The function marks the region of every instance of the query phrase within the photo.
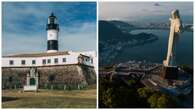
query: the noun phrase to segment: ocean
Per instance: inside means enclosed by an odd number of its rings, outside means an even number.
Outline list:
[[[124,62],[130,60],[134,60],[141,61],[146,60],[147,62],[162,63],[165,58],[166,58],[168,42],[169,30],[156,30],[146,29],[143,29],[139,30],[134,30],[129,33],[134,34],[136,34],[144,32],[145,33],[151,33],[157,36],[158,36],[158,40],[154,42],[148,43],[140,46],[132,47],[128,47],[128,46],[124,48],[123,49],[117,56],[117,58],[111,63],[115,63]],[[177,43],[176,50],[176,63],[179,65],[186,65],[193,66],[193,32],[186,32],[184,31],[181,35]]]

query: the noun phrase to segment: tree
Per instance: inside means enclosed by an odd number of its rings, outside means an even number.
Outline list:
[[[153,93],[148,99],[148,103],[150,104],[150,107],[155,108],[166,108],[175,107],[176,105],[176,103],[171,96],[158,92]]]
[[[160,108],[164,108],[168,107],[169,103],[169,97],[164,94],[162,94],[158,99],[157,103],[157,107]]]
[[[99,101],[100,107],[109,108],[122,108],[139,107],[140,105],[140,104],[138,100],[139,98],[137,92],[136,93],[137,89],[135,88],[130,88],[125,85],[121,81],[116,78],[115,77],[112,81],[108,79],[102,78],[100,78],[99,95]]]
[[[149,103],[151,108],[157,108],[157,105],[158,99],[160,96],[160,94],[159,93],[155,93],[151,95],[148,99],[148,103]]]
[[[142,87],[144,88],[138,88],[137,91],[140,97],[143,98],[147,98],[151,95],[152,91],[146,87]]]
[[[130,86],[136,83],[136,81],[132,79],[131,79],[127,81],[128,85]]]

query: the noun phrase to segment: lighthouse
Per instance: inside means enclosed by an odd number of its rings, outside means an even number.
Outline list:
[[[48,22],[44,24],[46,24],[47,40],[47,47],[46,51],[42,52],[34,53],[27,53],[11,55],[7,56],[3,56],[2,61],[2,81],[3,89],[18,88],[22,88],[23,86],[23,91],[38,91],[39,88],[44,88],[46,84],[47,85],[49,86],[52,79],[52,82],[58,82],[56,83],[51,83],[55,90],[55,88],[62,89],[65,90],[67,86],[71,88],[75,88],[75,83],[73,82],[77,82],[78,89],[80,89],[96,82],[96,74],[94,69],[96,65],[96,53],[94,52],[88,51],[80,52],[64,51],[60,51],[59,52],[58,47],[59,25],[58,25],[56,16],[52,13],[50,14],[48,18]],[[67,80],[74,80],[74,81],[67,84]],[[17,75],[12,75],[15,74]],[[68,77],[71,76],[73,77]],[[11,80],[6,80],[9,79]]]
[[[53,13],[51,13],[51,14],[48,18],[48,23],[46,27],[47,33],[47,53],[56,52],[58,51],[58,40],[59,26],[57,23],[57,20],[56,15],[55,17]]]

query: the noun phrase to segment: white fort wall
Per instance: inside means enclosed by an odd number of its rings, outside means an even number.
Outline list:
[[[97,72],[97,55],[95,51],[83,51],[79,52],[76,52],[90,57],[93,59],[92,63],[96,72]],[[75,53],[74,51],[73,53]]]
[[[79,55],[77,54],[71,54],[69,55],[61,55],[55,56],[39,57],[3,57],[2,60],[2,67],[27,67],[31,66],[30,67],[42,66],[59,65],[64,65],[73,64],[77,64],[79,63],[78,59]],[[83,57],[82,65],[83,64],[90,66],[94,66],[93,65],[90,58],[86,57]],[[56,64],[54,61],[57,57],[58,61]],[[25,64],[22,64],[22,60],[25,60]],[[36,63],[34,64],[32,64],[32,62],[34,59]],[[46,60],[46,63],[44,64],[43,65],[43,60]],[[13,64],[10,64],[11,59],[13,62]],[[63,62],[63,58],[65,58],[65,62]],[[50,59],[50,63],[49,64],[48,59]]]

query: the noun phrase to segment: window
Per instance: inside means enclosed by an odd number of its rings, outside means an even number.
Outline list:
[[[54,61],[54,63],[58,63],[58,58],[55,58]]]
[[[34,60],[32,60],[32,64],[36,64],[36,61]]]
[[[11,59],[9,62],[10,65],[13,65],[14,63],[13,59],[12,61]]]
[[[46,64],[46,59],[43,59],[42,62],[42,64]]]
[[[62,62],[66,62],[66,58],[61,59],[64,61]]]
[[[22,60],[21,63],[23,65],[25,65],[25,60]]]
[[[47,59],[47,62],[48,64],[51,63],[51,59]]]

